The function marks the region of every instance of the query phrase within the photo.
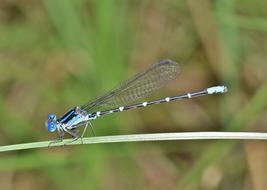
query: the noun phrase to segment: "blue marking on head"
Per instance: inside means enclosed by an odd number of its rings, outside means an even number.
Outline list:
[[[57,128],[57,119],[55,114],[49,114],[48,117],[46,124],[46,126],[49,132],[55,132]]]
[[[56,120],[56,115],[54,114],[48,114],[48,120]]]

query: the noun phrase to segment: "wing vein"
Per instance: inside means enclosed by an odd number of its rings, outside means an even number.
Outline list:
[[[163,86],[168,82],[176,78],[180,71],[179,64],[171,60],[163,60],[159,62],[152,65],[146,70],[134,76],[120,85],[116,88],[101,96],[89,102],[82,107],[83,110],[89,111],[97,107],[124,106],[139,99],[147,96],[156,90]]]

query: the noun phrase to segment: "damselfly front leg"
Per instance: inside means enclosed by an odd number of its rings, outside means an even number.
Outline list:
[[[65,133],[62,128],[58,128],[58,137],[55,139],[49,142],[48,147],[52,146],[51,145],[51,144],[58,143],[62,142],[63,140],[64,135]]]

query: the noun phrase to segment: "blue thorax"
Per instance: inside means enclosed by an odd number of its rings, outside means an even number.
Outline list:
[[[63,124],[65,124],[67,126],[74,126],[78,124],[83,121],[84,121],[84,119],[83,115],[79,112],[77,112],[77,107],[75,107],[70,110],[60,118],[59,118],[57,122]]]

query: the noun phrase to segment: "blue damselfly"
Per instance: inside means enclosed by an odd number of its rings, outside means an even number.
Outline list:
[[[88,125],[92,126],[90,121],[105,115],[109,114],[137,108],[149,106],[155,104],[170,102],[176,100],[188,99],[200,96],[227,92],[227,88],[224,86],[216,86],[193,92],[186,93],[178,96],[167,97],[160,99],[131,104],[137,100],[145,97],[166,84],[168,82],[175,79],[180,72],[180,68],[179,64],[171,60],[164,60],[152,65],[146,70],[136,75],[122,84],[118,87],[86,104],[82,106],[78,106],[71,109],[61,117],[57,118],[55,114],[49,114],[46,122],[46,126],[49,132],[53,132],[57,131],[60,139],[62,140],[65,133],[70,134],[75,140],[83,137]],[[86,126],[80,136],[77,129],[82,126]]]

